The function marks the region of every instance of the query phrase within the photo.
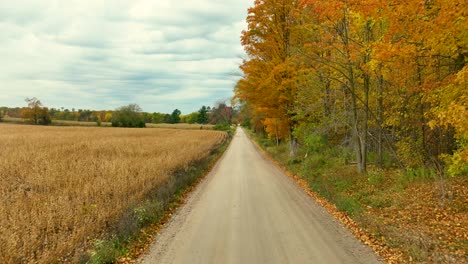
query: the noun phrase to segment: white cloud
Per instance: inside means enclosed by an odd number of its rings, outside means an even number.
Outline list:
[[[135,102],[140,104],[145,111],[158,111],[169,112],[176,107],[185,112],[197,110],[202,104],[213,104],[216,100],[230,97],[235,81],[233,75],[237,74],[243,51],[239,41],[240,33],[245,27],[244,21],[250,1],[182,0],[176,2],[169,0],[141,0],[137,1],[109,0],[98,1],[88,0],[59,1],[55,0],[27,0],[23,1],[0,1],[0,74],[0,106],[21,106],[25,97],[37,96],[47,105],[53,107],[112,109],[121,105]]]

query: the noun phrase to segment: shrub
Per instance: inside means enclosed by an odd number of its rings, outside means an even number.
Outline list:
[[[212,128],[215,130],[226,131],[230,131],[232,129],[230,125],[226,124],[217,124]]]
[[[229,136],[232,136],[235,130],[236,129],[233,129],[230,125],[226,124],[216,124],[213,128],[213,130],[223,131],[227,132]]]
[[[336,199],[335,203],[338,209],[342,211],[346,212],[351,215],[358,215],[362,210],[362,208],[360,204],[355,200],[351,197],[342,196],[338,196]]]
[[[127,106],[123,106],[119,108],[114,112],[112,116],[111,121],[113,127],[138,127],[142,128],[146,126],[145,123],[143,116],[141,113],[142,109],[136,104],[131,104]]]
[[[380,173],[375,173],[369,173],[368,176],[367,180],[369,184],[376,186],[378,186],[382,184],[384,180],[384,176]]]
[[[86,262],[94,264],[107,263],[114,263],[117,256],[119,256],[119,252],[120,252],[119,248],[120,244],[118,240],[114,238],[110,240],[99,240],[95,241],[94,245],[94,249],[91,253],[90,259]]]

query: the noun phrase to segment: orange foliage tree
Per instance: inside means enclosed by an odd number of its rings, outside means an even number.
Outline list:
[[[444,162],[450,174],[467,174],[467,103],[466,64],[468,52],[468,28],[465,20],[466,9],[462,0],[403,1],[313,0],[292,1],[280,0],[257,0],[249,12],[247,20],[250,28],[243,32],[242,41],[249,57],[241,67],[245,75],[237,84],[235,92],[237,97],[255,108],[257,113],[262,113],[264,128],[271,138],[287,136],[281,133],[276,133],[274,124],[281,122],[289,127],[289,134],[306,136],[312,133],[318,133],[337,142],[345,142],[354,150],[358,172],[365,173],[370,151],[378,155],[377,163],[382,165],[385,150],[401,167],[431,166],[442,174]]]
[[[242,43],[250,59],[244,61],[241,68],[245,76],[236,84],[236,98],[248,102],[255,108],[255,112],[275,120],[275,122],[264,122],[270,137],[277,127],[288,127],[288,133],[274,133],[276,139],[291,136],[291,152],[295,152],[295,140],[290,132],[294,126],[293,118],[294,114],[295,86],[293,81],[295,72],[294,64],[291,60],[293,45],[291,37],[295,22],[294,11],[297,5],[297,1],[287,0],[256,0],[254,6],[248,10],[248,29],[242,33]]]

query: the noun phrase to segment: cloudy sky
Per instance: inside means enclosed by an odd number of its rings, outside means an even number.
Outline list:
[[[254,0],[65,0],[0,0],[0,106],[25,106],[25,97],[38,97],[46,106],[96,110],[113,109],[129,103],[137,103],[147,112],[171,112],[175,107],[186,113],[198,110],[201,105],[213,105],[217,100],[231,98],[234,85],[240,74],[238,67],[245,55],[239,39],[242,30],[246,27],[245,20],[247,9]]]

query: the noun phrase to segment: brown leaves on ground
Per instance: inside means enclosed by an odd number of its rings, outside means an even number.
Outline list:
[[[467,263],[468,220],[467,207],[468,203],[467,199],[468,195],[467,178],[451,178],[443,181],[414,183],[403,190],[403,195],[393,195],[394,201],[392,206],[381,208],[370,208],[365,213],[362,220],[374,232],[380,233],[387,237],[386,243],[405,253],[404,261],[417,262],[446,263]]]
[[[468,237],[468,179],[464,177],[435,180],[424,180],[412,182],[404,187],[400,187],[397,179],[402,172],[396,171],[379,171],[387,178],[377,187],[369,183],[367,177],[361,177],[347,193],[350,197],[363,190],[369,194],[369,198],[388,202],[390,206],[372,206],[361,204],[366,209],[360,215],[352,218],[347,214],[338,210],[334,204],[310,189],[307,181],[289,172],[283,166],[273,159],[257,145],[264,154],[290,177],[319,204],[351,231],[355,237],[370,247],[388,263],[468,263],[467,247]],[[383,192],[380,188],[387,189]]]

